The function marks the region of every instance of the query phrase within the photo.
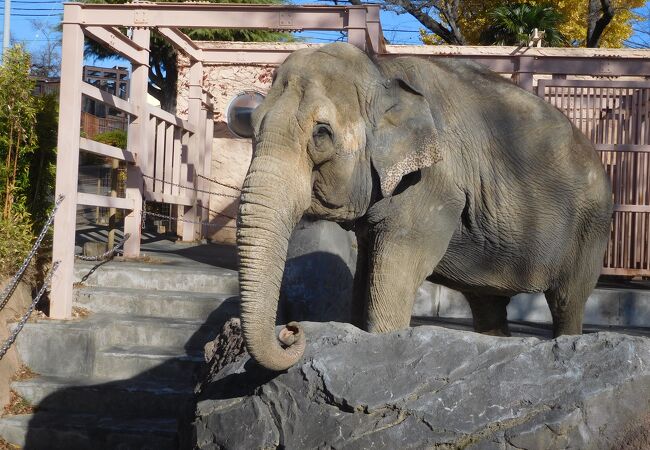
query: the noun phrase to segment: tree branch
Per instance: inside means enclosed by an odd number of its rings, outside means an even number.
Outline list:
[[[449,30],[441,23],[422,10],[422,8],[415,5],[414,1],[408,0],[387,0],[387,3],[400,7],[417,19],[424,27],[444,40],[446,43],[454,45],[465,45],[465,40],[455,22],[455,16],[457,12],[450,9],[447,3],[443,10],[441,6],[434,6],[445,18],[451,26]],[[457,5],[458,2],[453,3]]]
[[[587,43],[587,47],[594,48],[599,47],[601,38],[604,31],[615,15],[615,11],[611,4],[611,0],[589,0]]]

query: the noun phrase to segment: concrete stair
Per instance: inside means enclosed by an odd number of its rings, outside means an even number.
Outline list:
[[[22,359],[38,376],[34,378],[12,382],[12,389],[36,408],[33,414],[10,416],[0,419],[0,436],[9,443],[31,449],[177,449],[177,418],[193,392],[197,371],[203,366],[203,346],[215,337],[223,322],[238,313],[238,279],[235,271],[200,263],[187,258],[172,257],[157,259],[148,263],[116,261],[100,264],[78,262],[74,268],[78,284],[75,290],[75,305],[91,311],[88,317],[71,321],[41,320],[28,323],[21,333],[16,345]]]

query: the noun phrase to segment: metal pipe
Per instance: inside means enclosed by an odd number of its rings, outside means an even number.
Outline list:
[[[5,51],[9,47],[10,37],[10,18],[11,0],[5,0],[4,13],[4,23],[3,38],[2,57],[4,57]]]

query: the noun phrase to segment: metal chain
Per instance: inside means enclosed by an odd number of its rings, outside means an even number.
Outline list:
[[[241,188],[231,185],[210,178],[203,175],[197,174],[197,177],[200,178],[207,180],[214,183],[234,190],[241,191]]]
[[[172,186],[179,187],[185,189],[208,194],[218,196],[232,198],[237,199],[240,197],[237,195],[233,195],[215,192],[212,191],[195,188],[164,180],[143,174],[142,176],[145,178],[160,182],[164,184],[168,184]]]
[[[208,222],[194,221],[189,220],[178,217],[171,217],[166,215],[150,212],[143,211],[142,214],[144,216],[146,215],[163,219],[165,220],[182,222],[208,226],[217,227],[221,225]]]
[[[28,255],[19,269],[10,281],[3,291],[0,297],[2,299],[0,302],[0,310],[4,307],[15,290],[24,272],[40,247],[41,244],[47,232],[51,225],[59,206],[65,197],[61,194],[56,200],[55,205]]]
[[[0,360],[3,358],[11,346],[15,341],[18,335],[22,330],[46,290],[50,285],[53,275],[59,266],[60,262],[56,261],[50,270],[41,288],[32,302],[30,306],[10,335],[5,341],[3,345],[0,349]]]
[[[131,236],[128,232],[119,243],[113,246],[113,248],[98,256],[91,256],[75,255],[75,258],[85,261],[101,261],[113,258],[117,252],[121,253],[123,251],[119,250],[130,237]]]

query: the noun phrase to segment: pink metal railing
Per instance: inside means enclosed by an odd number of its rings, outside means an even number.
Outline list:
[[[633,276],[650,275],[650,81],[574,80],[541,80],[538,87],[538,94],[557,107],[596,145],[612,184],[614,205],[611,236],[604,259],[602,274]]]

